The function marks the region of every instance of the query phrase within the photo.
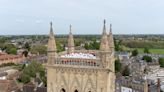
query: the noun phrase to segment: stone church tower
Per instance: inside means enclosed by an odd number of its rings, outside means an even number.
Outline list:
[[[50,28],[50,32],[48,44],[48,53],[47,74],[47,92],[115,92],[115,81],[114,60],[114,50],[111,50],[113,47],[110,46],[111,41],[113,41],[114,40],[109,40],[110,35],[113,35],[111,34],[107,35],[106,30],[105,20],[104,19],[103,31],[101,39],[100,48],[100,50],[75,50],[74,47],[74,43],[71,26],[70,27],[70,32],[68,38],[68,50],[57,54],[56,51],[56,45],[54,36],[52,28],[52,22]]]

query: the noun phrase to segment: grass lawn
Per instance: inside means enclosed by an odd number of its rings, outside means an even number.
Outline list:
[[[164,54],[164,49],[149,49],[150,53],[155,54]],[[139,52],[140,53],[144,53],[143,50],[144,52],[144,48],[136,48]],[[134,49],[134,48],[133,47],[133,49]]]

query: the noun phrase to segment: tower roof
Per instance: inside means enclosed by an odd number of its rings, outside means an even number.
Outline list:
[[[50,31],[48,43],[48,51],[51,52],[55,52],[56,50],[56,42],[54,36],[52,24],[52,21],[50,24]]]
[[[106,21],[104,20],[103,33],[102,34],[100,46],[100,50],[104,51],[108,51],[109,49],[109,45],[108,47],[109,43],[108,45],[108,39],[106,31]]]

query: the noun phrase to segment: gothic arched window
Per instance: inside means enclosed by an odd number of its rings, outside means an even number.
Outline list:
[[[66,91],[63,87],[60,92],[66,92]]]
[[[73,91],[76,92],[78,92],[78,90]]]

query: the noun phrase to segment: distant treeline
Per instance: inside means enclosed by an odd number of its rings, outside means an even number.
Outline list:
[[[160,42],[150,41],[122,41],[122,44],[126,46],[126,47],[133,48],[151,48],[164,49],[164,42]]]

